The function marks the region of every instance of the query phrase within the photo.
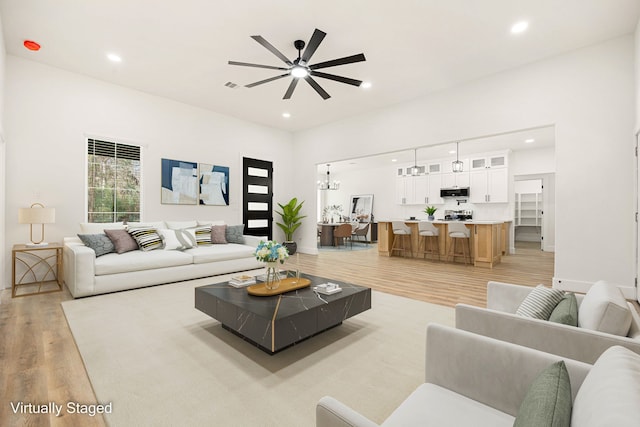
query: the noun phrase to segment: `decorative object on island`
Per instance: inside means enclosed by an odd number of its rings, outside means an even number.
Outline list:
[[[433,221],[435,219],[434,215],[437,210],[437,208],[433,206],[427,206],[424,210],[424,212],[428,215],[428,219],[429,221]]]
[[[331,181],[330,174],[330,169],[329,171],[330,164],[327,164],[326,180],[324,181],[318,181],[317,185],[319,190],[338,190],[340,186],[340,181]]]
[[[459,142],[456,142],[456,160],[452,162],[452,171],[457,173],[459,172],[463,172],[463,162],[459,160]]]
[[[277,289],[280,283],[280,278],[277,265],[278,265],[278,261],[281,265],[289,256],[286,247],[274,241],[270,240],[271,241],[260,241],[254,253],[257,260],[266,263],[267,268],[266,272],[265,287],[270,290]]]
[[[198,197],[198,184],[197,163],[162,158],[161,163],[161,204],[197,205]]]
[[[55,223],[55,208],[46,208],[42,203],[34,203],[28,208],[20,208],[18,214],[18,220],[20,224],[30,224],[30,243],[25,244],[28,247],[37,247],[46,246],[49,244],[43,240],[45,237],[44,224]],[[39,241],[34,241],[33,234],[33,224],[41,224],[41,237]]]
[[[307,216],[305,215],[300,215],[300,211],[303,205],[304,201],[303,201],[298,204],[297,198],[293,197],[286,205],[278,204],[281,210],[276,212],[282,217],[282,222],[276,223],[285,233],[285,242],[282,243],[287,249],[289,255],[295,254],[297,247],[297,243],[293,241],[293,234],[301,226],[301,220]]]
[[[199,174],[199,205],[229,205],[229,167],[200,163],[198,164]]]

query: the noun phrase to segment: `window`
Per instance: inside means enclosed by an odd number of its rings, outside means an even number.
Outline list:
[[[140,203],[141,197],[140,184],[141,170],[140,147],[136,146],[92,139],[88,139],[87,190],[87,222],[98,223],[124,221],[140,221]]]

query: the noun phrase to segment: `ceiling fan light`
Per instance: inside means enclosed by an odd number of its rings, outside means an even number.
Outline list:
[[[304,67],[300,66],[296,66],[291,69],[291,75],[294,77],[299,78],[303,78],[307,76],[308,74],[308,70]]]

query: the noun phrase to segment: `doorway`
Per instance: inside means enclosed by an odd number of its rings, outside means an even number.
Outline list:
[[[555,215],[554,191],[555,183],[555,174],[549,173],[547,174],[514,176],[514,183],[515,196],[514,201],[514,245],[516,249],[520,246],[530,248],[536,245],[541,251],[555,252],[555,235],[554,231]]]

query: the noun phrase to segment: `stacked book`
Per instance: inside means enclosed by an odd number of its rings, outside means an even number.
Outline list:
[[[232,286],[237,288],[244,287],[255,284],[256,280],[254,276],[244,275],[240,275],[242,276],[235,276],[230,279],[228,283]]]

